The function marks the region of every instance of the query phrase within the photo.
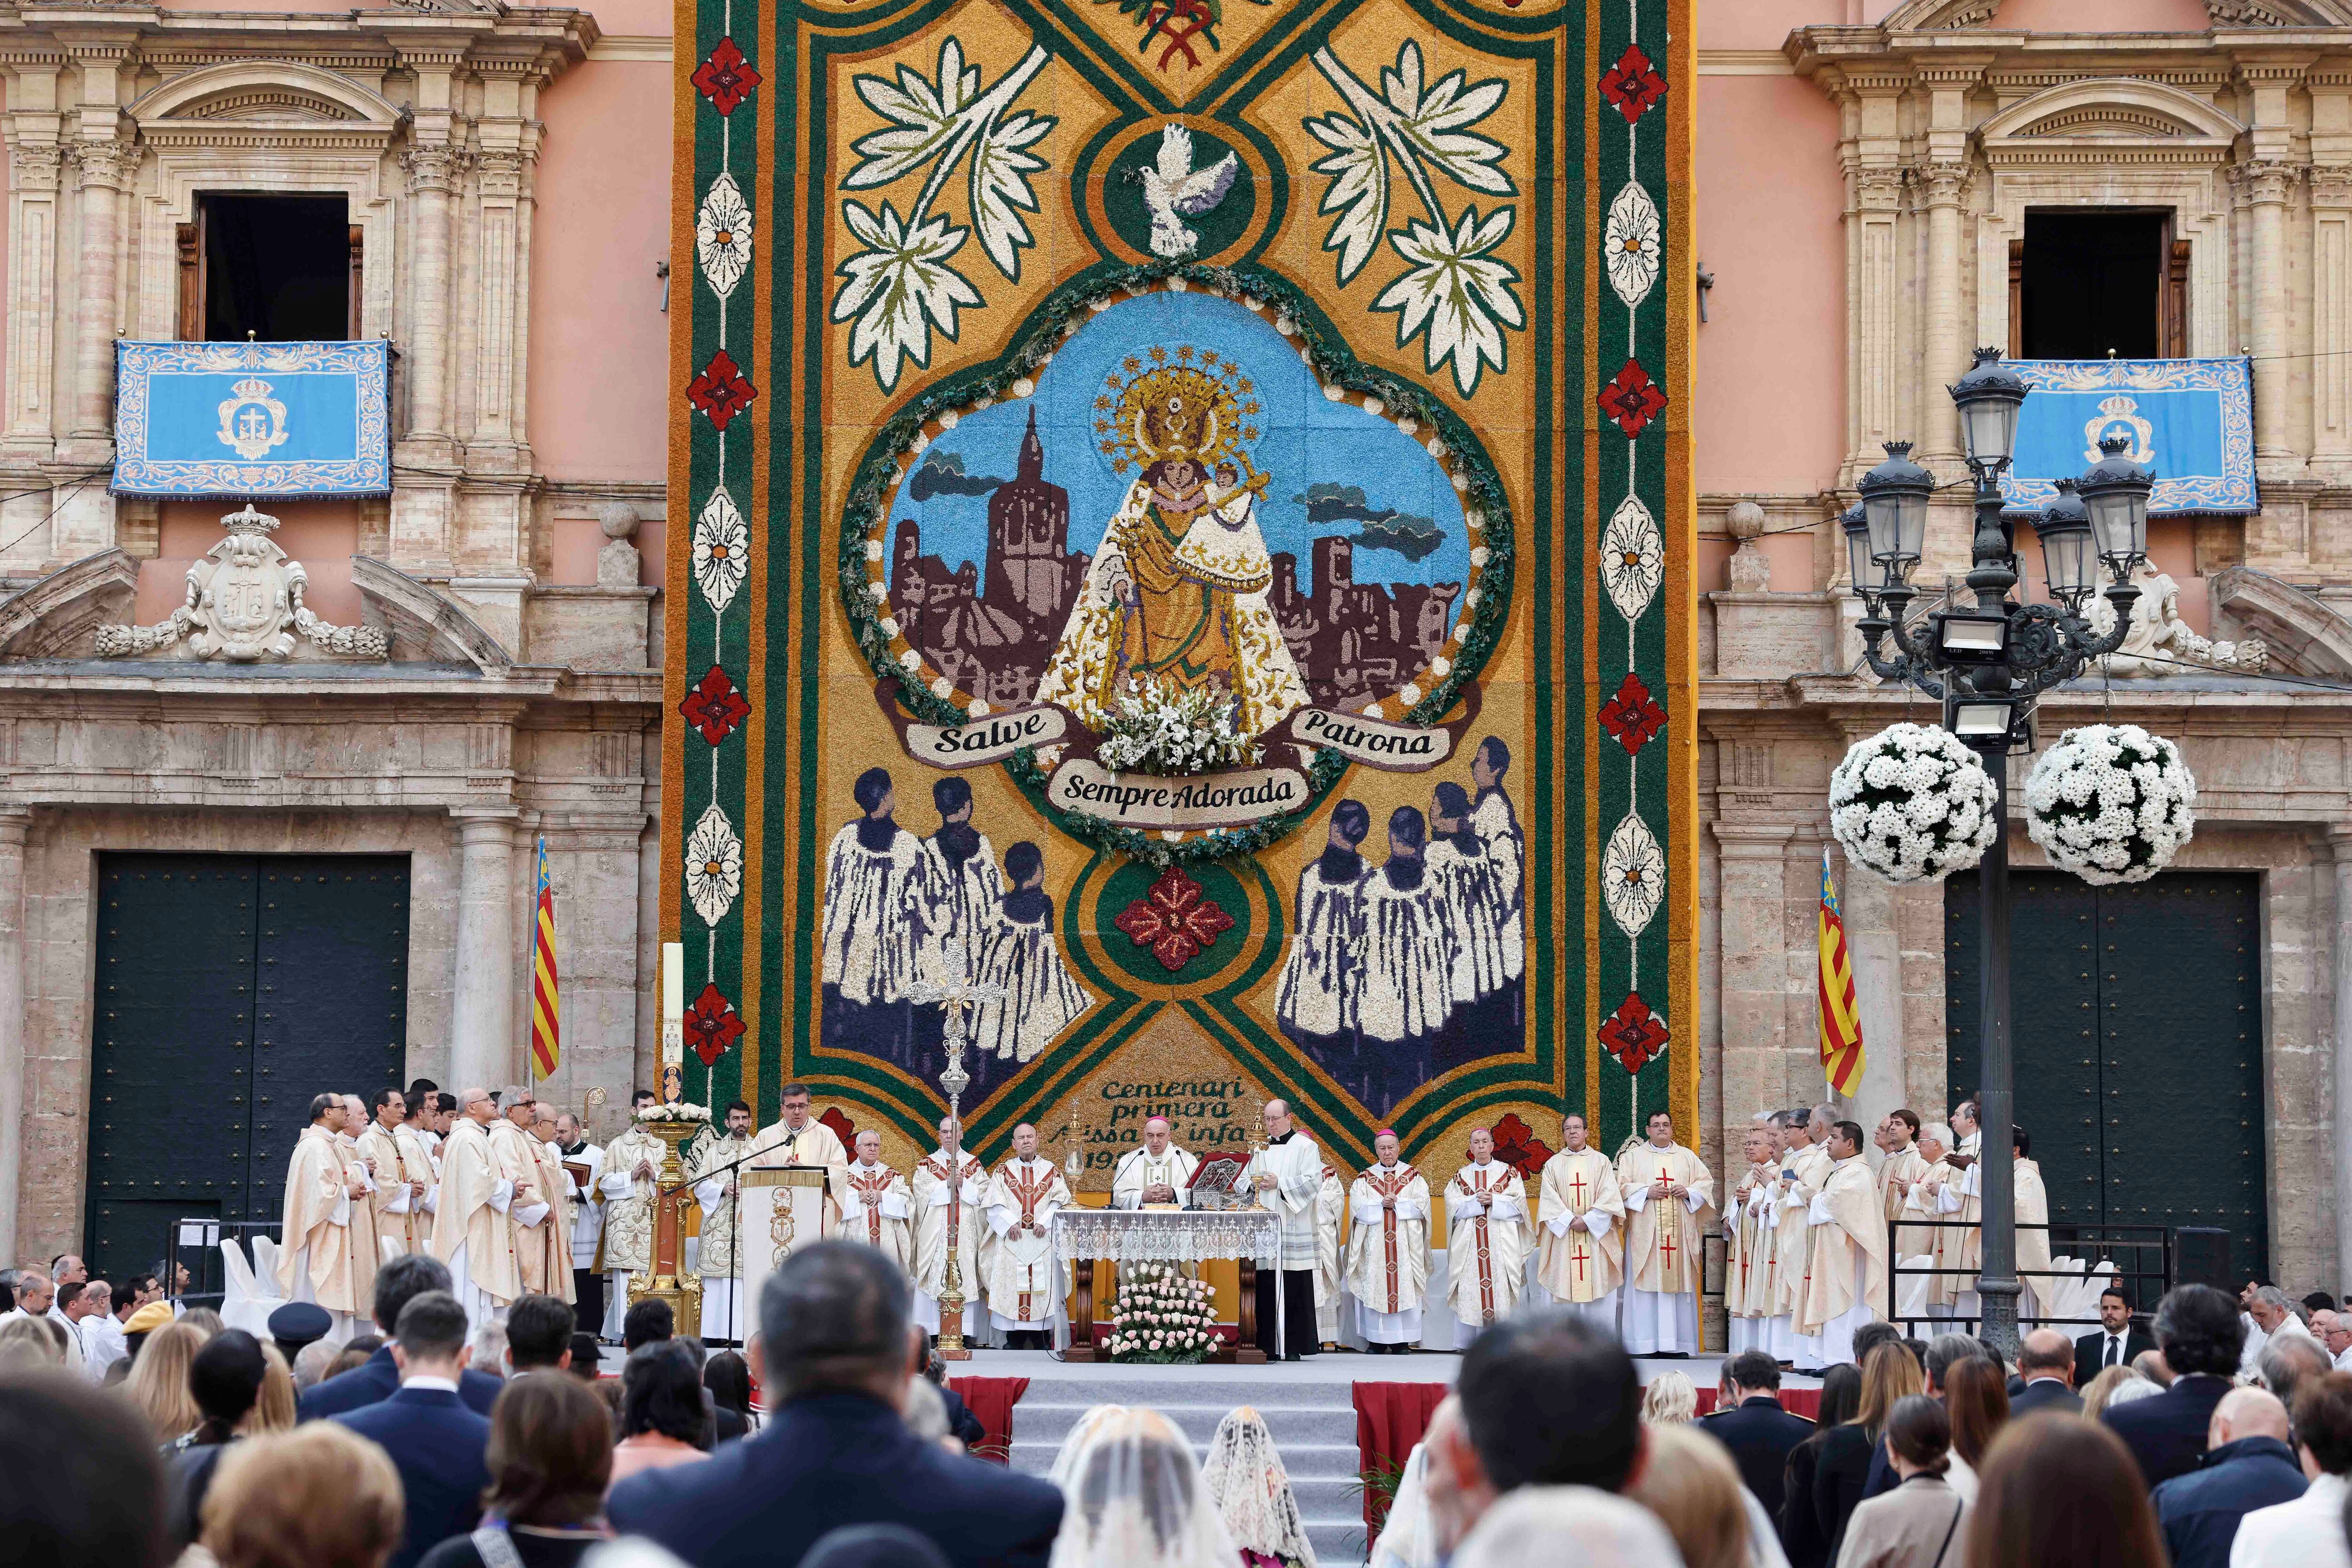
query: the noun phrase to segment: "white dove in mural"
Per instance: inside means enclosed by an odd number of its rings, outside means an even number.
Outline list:
[[[1175,259],[1193,254],[1199,244],[1199,235],[1182,218],[1198,216],[1214,209],[1226,196],[1238,172],[1237,158],[1230,152],[1208,168],[1195,171],[1192,133],[1182,125],[1168,124],[1163,129],[1155,166],[1141,170],[1142,188],[1152,225],[1150,244],[1155,256]]]

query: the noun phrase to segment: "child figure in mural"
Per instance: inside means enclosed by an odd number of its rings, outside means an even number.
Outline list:
[[[1004,1001],[983,1003],[978,1009],[975,1042],[982,1060],[1025,1062],[1034,1059],[1066,1025],[1091,1005],[1091,999],[1060,956],[1053,928],[1054,902],[1043,889],[1044,860],[1037,844],[1023,841],[1007,849],[1003,867],[1013,890],[1003,894],[980,956],[979,979],[1006,991]]]
[[[918,943],[917,977],[925,985],[956,985],[979,978],[982,946],[989,937],[1004,884],[987,836],[972,825],[972,792],[968,779],[951,775],[939,779],[932,786],[933,803],[941,821],[937,832],[921,841],[923,930]],[[908,1065],[919,1074],[932,1074],[944,1065],[944,1003],[914,1005]]]
[[[1481,843],[1495,874],[1497,893],[1509,912],[1501,928],[1503,972],[1509,992],[1509,1016],[1494,1020],[1516,1031],[1523,1025],[1521,989],[1525,968],[1524,896],[1524,840],[1503,781],[1511,759],[1508,747],[1499,737],[1486,736],[1473,753],[1470,772],[1475,793],[1470,825]]]
[[[1144,372],[1118,387],[1114,445],[1142,470],[1105,532],[1036,694],[1036,700],[1062,705],[1090,728],[1103,729],[1114,697],[1130,679],[1150,682],[1171,695],[1211,687],[1231,697],[1236,728],[1244,735],[1262,734],[1307,701],[1304,683],[1266,598],[1273,566],[1255,517],[1255,497],[1268,482],[1264,475],[1242,480],[1241,419],[1234,389],[1203,367],[1172,365]]]
[[[889,771],[877,767],[860,775],[852,789],[861,815],[837,831],[828,850],[822,922],[823,1043],[881,1058],[901,1067],[911,1066],[913,1019],[909,990],[918,982],[927,889],[924,845],[894,821],[895,793]]]
[[[1358,851],[1370,826],[1370,811],[1360,800],[1340,800],[1331,813],[1325,850],[1300,873],[1294,932],[1276,998],[1278,1026],[1304,1051],[1347,1083],[1360,1076],[1357,993],[1361,976],[1366,883],[1375,873]]]
[[[1445,904],[1423,857],[1427,836],[1423,815],[1414,807],[1399,807],[1388,819],[1388,861],[1366,883],[1364,954],[1358,1004],[1359,1026],[1364,1045],[1366,1083],[1359,1092],[1364,1104],[1382,1113],[1430,1076],[1432,1050],[1451,1012],[1455,913]]]
[[[1470,797],[1461,785],[1449,781],[1434,786],[1431,815],[1433,835],[1423,855],[1429,877],[1437,884],[1439,899],[1449,914],[1454,961],[1449,979],[1454,1007],[1446,1025],[1442,1065],[1453,1065],[1496,1051],[1497,1042],[1517,1027],[1517,979],[1507,972],[1506,934],[1517,935],[1517,916],[1487,846],[1473,827]]]

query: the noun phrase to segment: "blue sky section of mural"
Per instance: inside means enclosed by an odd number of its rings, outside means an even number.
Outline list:
[[[1070,549],[1091,553],[1138,474],[1116,474],[1094,428],[1096,397],[1139,344],[1189,345],[1240,363],[1264,406],[1251,462],[1272,478],[1257,518],[1270,553],[1294,555],[1299,588],[1312,589],[1312,541],[1328,534],[1354,539],[1353,578],[1363,583],[1467,582],[1470,571],[1461,499],[1416,440],[1352,402],[1330,402],[1290,341],[1236,303],[1202,294],[1161,292],[1114,304],[1058,351],[1040,379],[1034,399],[1009,401],[967,415],[931,444],[897,496],[888,534],[906,519],[920,524],[923,549],[953,566],[968,561],[983,574],[988,497],[998,483],[1012,477],[1033,402],[1045,450],[1044,478],[1070,492]]]

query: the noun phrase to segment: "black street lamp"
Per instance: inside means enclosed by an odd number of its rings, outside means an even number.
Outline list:
[[[2005,831],[2008,755],[2031,743],[2033,704],[2040,694],[2074,679],[2094,660],[2121,646],[2139,592],[2129,578],[2146,556],[2146,519],[2154,475],[2124,454],[2128,444],[2114,435],[2101,442],[2102,459],[2040,513],[2006,513],[1998,478],[2013,457],[2018,413],[2029,389],[1991,348],[1979,348],[1973,367],[1948,390],[1958,407],[1974,489],[1973,566],[1965,580],[1976,604],[1935,611],[1921,628],[1906,624],[1911,573],[1921,557],[1932,475],[1908,458],[1908,443],[1887,443],[1888,459],[1860,479],[1862,519],[1843,519],[1855,588],[1867,612],[1858,624],[1872,670],[1943,701],[1945,727],[1981,756],[1996,787],[1994,841],[1980,862],[1980,1150],[1982,1337],[2013,1361],[2018,1348],[2013,1173],[2007,1134],[2015,1123],[2010,1020],[2009,887]],[[2021,514],[2035,527],[2054,604],[2013,602],[2010,597],[2019,580],[2012,526]],[[2115,625],[2102,637],[2081,613],[2096,580],[2094,552],[2113,576],[2103,593],[2116,614]]]

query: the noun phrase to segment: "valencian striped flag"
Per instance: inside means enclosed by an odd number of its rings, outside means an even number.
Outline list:
[[[560,989],[555,939],[555,904],[544,836],[537,839],[532,960],[531,1070],[533,1080],[544,1080],[554,1074],[561,1059],[559,1015]]]
[[[1817,936],[1819,968],[1818,988],[1819,1047],[1825,1077],[1832,1091],[1850,1097],[1859,1089],[1864,1064],[1864,1048],[1856,1008],[1855,990],[1837,895],[1832,880],[1829,852],[1823,849]]]

